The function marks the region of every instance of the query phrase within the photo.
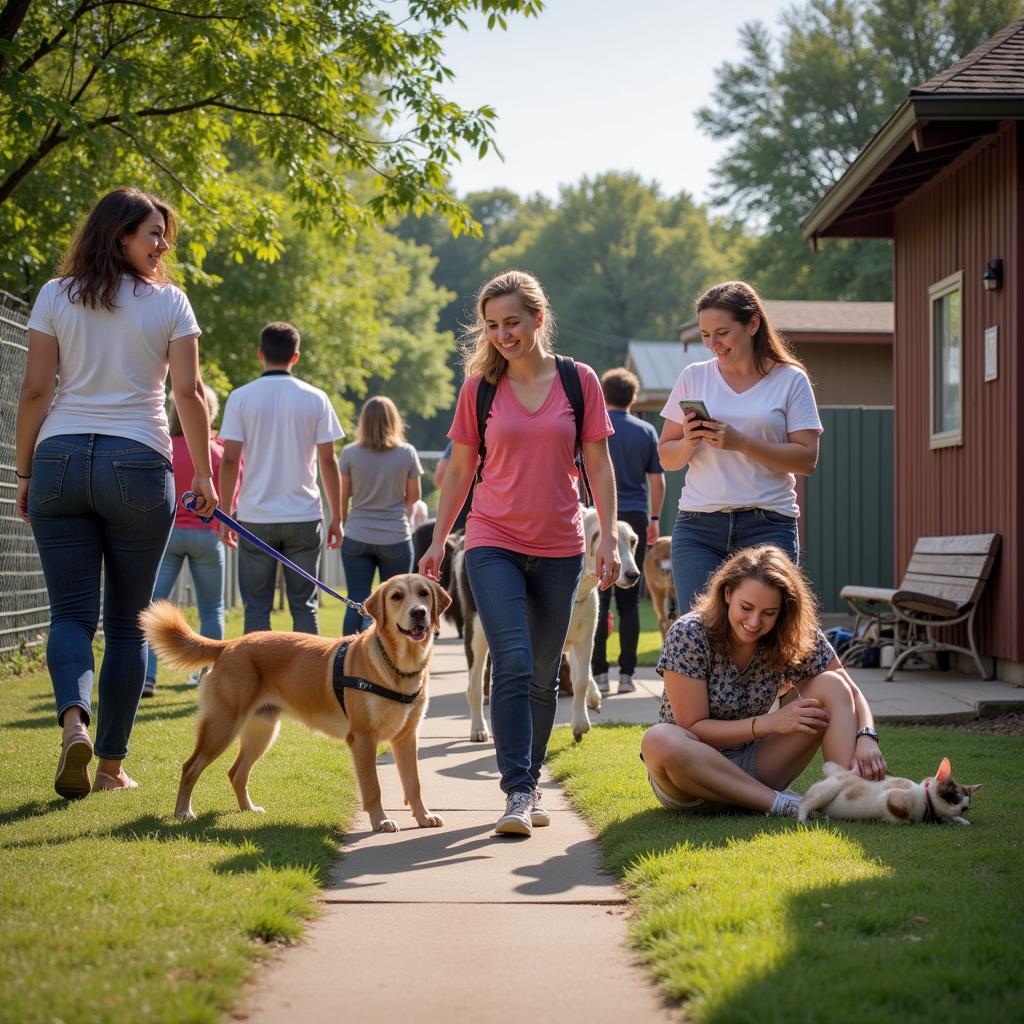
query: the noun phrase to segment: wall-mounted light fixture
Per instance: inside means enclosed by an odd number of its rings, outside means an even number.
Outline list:
[[[986,291],[996,291],[1001,288],[1003,280],[1003,263],[1002,259],[995,259],[989,261],[982,277],[983,286]]]

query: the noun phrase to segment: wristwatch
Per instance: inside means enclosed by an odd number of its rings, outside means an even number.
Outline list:
[[[856,739],[865,736],[872,738],[878,744],[878,731],[872,727],[861,727],[856,734]]]

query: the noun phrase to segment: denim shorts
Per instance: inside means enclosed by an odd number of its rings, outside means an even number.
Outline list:
[[[679,812],[692,812],[702,809],[715,809],[726,805],[698,798],[688,801],[680,801],[670,796],[661,789],[648,771],[648,780],[655,796],[666,809]],[[752,740],[740,746],[720,751],[725,757],[753,778],[757,778],[756,768],[758,740]]]

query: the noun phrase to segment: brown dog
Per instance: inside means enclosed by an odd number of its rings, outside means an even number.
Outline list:
[[[663,535],[647,549],[644,560],[643,571],[645,583],[658,619],[659,628],[663,639],[670,625],[669,610],[669,600],[676,601],[675,588],[671,568],[671,538]]]
[[[374,625],[351,639],[344,661],[343,672],[414,699],[406,703],[356,688],[343,689],[344,711],[333,684],[334,659],[344,640],[287,632],[256,632],[226,642],[207,639],[191,630],[176,605],[159,601],[143,612],[140,619],[149,641],[161,658],[183,670],[213,665],[200,684],[196,747],[183,767],[175,811],[177,818],[195,819],[190,796],[201,773],[239,736],[239,752],[228,773],[241,810],[263,811],[250,800],[247,785],[250,771],[278,734],[280,713],[289,713],[313,729],[349,743],[363,804],[375,831],[398,832],[399,824],[385,816],[376,769],[378,743],[389,740],[408,805],[420,827],[440,827],[444,819],[428,811],[421,798],[417,761],[417,730],[427,705],[428,664],[439,619],[451,599],[437,583],[417,574],[395,576],[378,587],[364,603]]]

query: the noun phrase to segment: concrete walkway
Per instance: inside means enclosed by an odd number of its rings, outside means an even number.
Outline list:
[[[379,769],[386,807],[405,829],[397,834],[370,834],[365,813],[358,816],[321,899],[323,914],[311,927],[305,944],[286,950],[257,976],[238,1017],[263,1024],[392,1021],[498,1024],[515,1020],[638,1024],[679,1020],[664,1004],[632,952],[625,945],[629,913],[625,893],[601,867],[598,843],[552,782],[543,785],[553,822],[527,839],[493,836],[491,827],[503,808],[492,744],[473,744],[467,740],[466,670],[461,641],[447,634],[435,647],[431,677],[431,703],[420,738],[421,777],[426,805],[446,818],[444,829],[419,830],[405,806],[390,756],[382,758]],[[858,670],[854,673],[880,723],[910,720],[944,722],[973,718],[988,708],[1024,708],[1024,688],[941,673],[901,673],[901,681],[885,683],[883,670]],[[661,700],[661,683],[653,669],[640,669],[635,694],[608,697],[597,722],[653,723]],[[570,701],[560,700],[558,723],[568,723]]]
[[[404,829],[396,834],[371,834],[367,816],[360,811],[321,899],[324,912],[310,928],[305,945],[289,949],[259,974],[242,1010],[248,1020],[277,1024],[299,1020],[307,1024],[348,1020],[368,1024],[390,1021],[502,1024],[515,1020],[574,1022],[632,1021],[642,1024],[675,1020],[625,944],[628,907],[624,891],[600,867],[600,848],[583,821],[570,809],[558,785],[542,782],[552,826],[535,830],[532,838],[497,837],[491,831],[503,807],[492,743],[469,743],[466,665],[460,640],[448,634],[436,644],[432,663],[430,708],[421,728],[419,757],[425,803],[446,820],[443,829],[419,830],[406,807],[390,756],[381,758],[379,770],[386,808]],[[606,713],[625,708],[632,721],[650,721],[657,708],[646,686],[633,695],[606,699]],[[559,723],[568,721],[569,700],[559,701]]]

